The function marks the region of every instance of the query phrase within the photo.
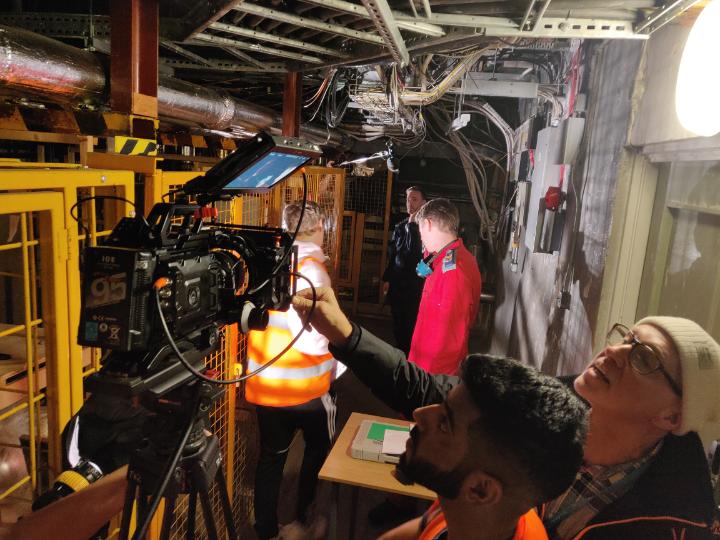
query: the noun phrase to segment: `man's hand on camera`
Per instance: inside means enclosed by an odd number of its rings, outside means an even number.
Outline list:
[[[339,307],[337,300],[332,289],[328,287],[321,287],[316,289],[317,296],[314,310],[310,322],[313,328],[326,337],[332,345],[343,348],[352,332],[352,325]],[[300,315],[301,319],[305,320],[312,305],[312,289],[306,289],[297,292],[292,301],[293,306]]]

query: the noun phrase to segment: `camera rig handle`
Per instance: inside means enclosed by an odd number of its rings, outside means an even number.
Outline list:
[[[153,206],[147,220],[153,232],[155,238],[161,246],[173,246],[177,244],[177,239],[180,234],[192,235],[199,233],[202,226],[202,219],[196,218],[196,213],[199,207],[192,204],[158,203]],[[173,224],[173,218],[182,217],[182,222],[178,232],[173,232],[172,228]]]

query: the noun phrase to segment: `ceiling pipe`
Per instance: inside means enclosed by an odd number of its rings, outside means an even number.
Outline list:
[[[32,32],[16,28],[0,26],[0,89],[6,88],[19,95],[31,94],[44,96],[54,100],[75,103],[99,103],[105,101],[106,74],[100,60],[93,54]]]
[[[55,103],[101,107],[107,104],[109,89],[109,81],[105,67],[98,57],[91,53],[36,33],[12,27],[0,26],[0,91],[21,97],[29,94]],[[169,121],[176,119],[184,126],[189,122],[210,130],[230,130],[236,128],[245,133],[282,127],[282,116],[274,111],[233,97],[229,93],[169,77],[160,76],[158,90],[158,109],[160,117]],[[300,134],[315,143],[333,146],[341,146],[345,140],[337,131],[310,126],[302,126]]]

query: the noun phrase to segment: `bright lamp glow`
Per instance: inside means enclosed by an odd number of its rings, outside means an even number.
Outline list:
[[[715,62],[720,48],[720,0],[712,0],[703,10],[692,27],[681,58],[676,87],[676,112],[681,126],[699,136],[711,136],[720,132],[720,70]]]

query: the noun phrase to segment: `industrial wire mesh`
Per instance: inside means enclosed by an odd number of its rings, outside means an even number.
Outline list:
[[[381,279],[384,268],[389,211],[389,191],[391,184],[391,178],[385,170],[380,170],[368,177],[349,176],[347,180],[344,202],[345,208],[342,223],[342,247],[339,265],[341,280],[340,293],[343,299],[353,301],[354,311],[359,303],[376,303],[380,300]]]
[[[219,439],[235,523],[242,536],[251,535],[253,518],[253,493],[254,467],[257,457],[257,446],[258,434],[255,416],[249,406],[243,402],[236,409],[235,388],[231,387],[214,406],[210,414],[210,429]],[[248,225],[280,227],[282,211],[285,204],[302,199],[303,183],[301,174],[297,174],[282,182],[266,193],[243,194],[230,201],[219,201],[214,204],[218,210],[217,222]],[[344,170],[308,166],[305,170],[308,187],[308,199],[318,202],[325,212],[325,251],[330,258],[333,273],[339,253],[338,246],[340,237],[337,225],[342,214],[344,187]],[[227,379],[244,371],[242,365],[246,357],[246,337],[238,333],[235,326],[223,329],[221,347],[206,359],[206,367],[218,370]],[[187,497],[180,497],[177,503],[175,521],[172,528],[171,538],[184,538],[187,523],[188,505]],[[217,489],[213,488],[210,493],[211,507],[217,523],[222,523],[222,508]],[[173,175],[165,173],[162,193],[170,193],[169,200],[173,200],[173,190],[181,186],[167,181]],[[206,538],[201,519],[196,519],[196,538]],[[199,517],[200,507],[196,511]]]

